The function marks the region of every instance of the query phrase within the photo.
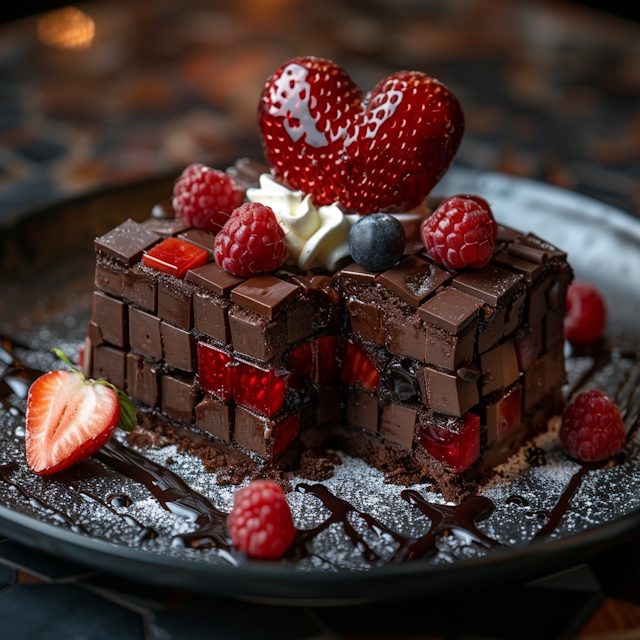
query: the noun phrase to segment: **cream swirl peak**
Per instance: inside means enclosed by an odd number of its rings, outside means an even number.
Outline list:
[[[348,243],[349,232],[354,223],[360,218],[360,214],[346,214],[338,203],[325,206],[315,207],[311,195],[306,195],[301,191],[294,191],[281,184],[272,175],[264,173],[260,177],[260,188],[248,188],[246,195],[249,201],[263,204],[272,208],[285,234],[285,240],[289,254],[288,261],[294,263],[303,270],[319,267],[332,271],[338,270],[339,263],[350,255]],[[408,239],[418,235],[421,221],[432,212],[423,202],[418,206],[405,213],[390,214],[399,220],[403,226]]]
[[[317,267],[322,267],[332,271],[336,270],[340,262],[349,256],[348,238],[350,229],[360,216],[356,214],[345,214],[337,203],[326,206],[316,207],[311,196],[299,191],[292,191],[278,182],[270,174],[261,174],[260,179],[260,187],[247,189],[247,198],[252,202],[258,202],[272,208],[285,234],[285,240],[289,254],[289,260],[297,264],[300,269],[305,270]]]

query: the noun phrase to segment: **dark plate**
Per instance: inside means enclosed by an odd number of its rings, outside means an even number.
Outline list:
[[[306,566],[304,571],[281,565],[253,563],[237,567],[218,563],[203,551],[193,550],[183,554],[149,540],[139,545],[117,530],[105,515],[88,516],[71,498],[88,487],[96,492],[96,477],[104,473],[104,491],[113,491],[122,479],[95,461],[81,463],[76,470],[45,484],[34,478],[31,490],[49,504],[75,512],[92,535],[75,532],[0,482],[0,532],[23,543],[98,568],[161,585],[230,596],[273,601],[345,602],[474,588],[480,584],[519,582],[576,564],[587,556],[628,536],[640,527],[640,473],[634,453],[617,469],[592,472],[576,497],[562,524],[550,538],[530,542],[538,527],[535,514],[552,508],[574,469],[547,441],[550,464],[487,491],[496,504],[496,514],[479,525],[483,531],[509,545],[503,551],[465,553],[465,544],[450,548],[445,544],[436,558],[367,569],[356,562],[350,570],[328,571]],[[19,216],[0,227],[0,333],[29,348],[20,352],[36,364],[51,363],[45,350],[61,345],[74,354],[83,338],[90,311],[94,260],[92,240],[128,217],[142,221],[155,203],[168,199],[172,178],[103,191]],[[640,223],[624,213],[576,194],[529,181],[454,167],[435,191],[446,195],[464,192],[480,193],[492,203],[498,221],[535,232],[566,249],[579,277],[598,283],[608,295],[612,331],[640,339],[640,329],[634,317],[640,307],[640,286],[634,274],[640,273]],[[0,462],[22,461],[18,419],[0,411]],[[425,522],[407,521],[405,512],[389,515],[389,497],[401,489],[387,486],[372,507],[378,517],[398,527],[420,527]],[[336,488],[357,485],[362,468],[348,463]],[[229,491],[197,486],[219,505],[228,505]],[[516,508],[506,500],[511,493],[526,495],[531,508]],[[604,388],[616,383],[616,367],[596,383]],[[167,512],[145,513],[161,531]],[[636,374],[635,360],[617,363]],[[602,501],[603,483],[607,486],[607,499]],[[139,488],[142,503],[146,490]],[[606,506],[593,509],[598,501]]]

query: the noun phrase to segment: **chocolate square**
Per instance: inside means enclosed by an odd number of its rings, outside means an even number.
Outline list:
[[[166,239],[166,238],[175,236],[189,229],[191,225],[180,217],[160,218],[154,216],[141,223],[144,228]]]
[[[263,316],[271,320],[298,294],[299,287],[293,284],[269,275],[261,275],[253,277],[231,290],[231,300],[239,306]]]
[[[101,335],[104,340],[115,346],[122,347],[127,347],[129,343],[128,326],[128,305],[120,300],[107,295],[101,292],[94,292],[93,299],[93,319],[100,328]]]
[[[104,341],[98,324],[93,321],[88,322],[88,327],[87,334],[91,341],[92,346],[95,347],[102,345]],[[88,375],[91,377],[91,374]]]
[[[451,280],[453,276],[439,267],[412,254],[397,265],[380,275],[378,282],[397,295],[407,303],[416,308],[440,287]]]
[[[369,394],[367,391],[355,388],[347,388],[347,400],[346,419],[348,424],[354,427],[365,429],[377,433],[379,429],[379,411],[378,398]]]
[[[542,320],[548,309],[547,293],[551,285],[551,281],[549,276],[545,277],[530,290],[529,297],[529,303],[527,311],[527,316],[525,320],[529,325],[533,326]]]
[[[522,275],[510,272],[490,264],[480,269],[467,269],[454,278],[452,286],[457,289],[477,298],[495,307],[500,306],[511,296],[523,279]]]
[[[517,331],[515,335],[515,343],[520,372],[525,372],[539,356],[543,349],[543,324],[539,323],[533,327],[526,325]]]
[[[545,348],[550,349],[558,344],[564,345],[564,310],[556,310],[552,309],[547,314],[545,318]]]
[[[527,293],[523,292],[522,294],[514,298],[509,305],[507,305],[505,317],[504,336],[508,336],[518,329],[522,325],[524,317],[524,313],[527,300]]]
[[[133,307],[129,307],[129,337],[131,348],[135,351],[149,356],[159,361],[163,358],[162,340],[161,338],[160,319],[144,311]]]
[[[128,353],[126,358],[127,362],[126,389],[128,395],[152,407],[157,405],[159,400],[159,369],[145,360],[142,356],[132,353]]]
[[[544,398],[547,393],[546,376],[546,367],[545,356],[541,356],[523,373],[524,388],[523,390],[524,394],[523,407],[525,411],[531,410]]]
[[[432,324],[425,324],[426,337],[424,362],[451,370],[456,370],[463,362],[469,362],[473,359],[476,339],[476,323],[473,323],[457,335],[452,334]]]
[[[352,329],[360,336],[362,340],[384,345],[385,342],[384,321],[384,313],[381,307],[370,302],[363,302],[353,299],[348,299],[346,305],[349,313]]]
[[[510,245],[509,250],[512,254],[534,262],[545,262],[551,259],[557,259],[565,261],[567,256],[566,252],[561,250],[535,235],[529,232],[526,236],[519,237],[517,241]]]
[[[384,327],[387,335],[386,346],[390,352],[399,355],[408,357],[421,362],[425,362],[426,344],[426,333],[418,313],[408,317],[392,314],[385,314],[384,321]]]
[[[426,322],[433,324],[450,333],[457,334],[470,324],[478,315],[482,303],[476,298],[455,289],[448,288],[436,295],[420,306],[419,311],[421,318]]]
[[[310,299],[303,297],[293,302],[287,309],[287,341],[291,344],[304,339],[312,335],[316,330],[314,319],[316,312],[316,307]]]
[[[232,289],[246,281],[246,279],[229,273],[222,269],[216,264],[212,262],[201,267],[188,271],[186,277],[186,281],[198,285],[211,292],[223,297],[229,297]]]
[[[336,274],[344,280],[354,280],[361,283],[368,284],[374,284],[378,278],[379,274],[367,270],[354,262],[344,268]]]
[[[560,309],[564,310],[566,306],[566,295],[568,287],[572,279],[572,274],[568,265],[565,265],[566,269],[561,270],[558,274],[553,277],[550,287],[547,292],[547,300],[550,309]]]
[[[234,350],[240,353],[265,362],[286,349],[288,345],[287,340],[287,326],[286,317],[282,317],[274,322],[269,322],[266,318],[252,314],[242,309],[235,308],[228,313],[229,321],[233,346]]]
[[[194,420],[194,408],[198,401],[198,392],[194,385],[193,378],[176,374],[170,375],[164,374],[161,378],[161,404],[162,412],[175,420],[188,424],[192,424]]]
[[[177,213],[175,210],[171,201],[164,201],[164,202],[154,205],[151,211],[151,219],[167,220],[171,219],[172,220],[177,217]]]
[[[565,384],[566,380],[565,366],[564,349],[563,343],[556,343],[556,345],[550,348],[545,356],[545,383],[549,391],[550,391]]]
[[[196,291],[193,297],[193,307],[195,328],[199,331],[214,338],[223,344],[229,344],[231,337],[228,318],[228,310],[229,304],[227,300],[214,294],[209,294]]]
[[[169,277],[158,282],[158,315],[162,318],[186,330],[191,330],[193,325],[192,316],[192,293],[193,289],[191,285],[186,284],[174,277]]]
[[[124,272],[113,270],[101,264],[96,264],[95,271],[95,284],[97,288],[116,297],[122,297],[124,286]]]
[[[417,419],[417,411],[413,409],[404,407],[396,404],[389,404],[383,408],[380,429],[380,435],[408,449],[413,449],[413,444],[415,427]]]
[[[482,353],[493,347],[504,335],[506,324],[505,320],[506,316],[506,308],[503,307],[499,310],[488,306],[483,310],[489,312],[489,316],[481,320],[478,327],[477,344],[477,349],[478,353]]]
[[[123,275],[123,290],[122,297],[128,301],[153,313],[157,312],[157,284],[155,279],[147,270],[141,263],[135,265]]]
[[[511,254],[506,250],[497,254],[492,258],[491,262],[497,266],[522,275],[525,281],[531,283],[546,269],[544,264],[528,261]]]
[[[429,407],[433,410],[449,416],[461,417],[470,409],[479,402],[478,385],[476,381],[465,381],[454,373],[443,372],[429,367],[424,367],[423,378]]]
[[[178,237],[206,250],[210,261],[214,261],[214,253],[215,235],[207,231],[193,228],[179,234]]]
[[[130,219],[111,230],[107,234],[95,239],[95,249],[115,259],[115,260],[129,267],[140,260],[144,251],[161,240],[160,236]]]
[[[245,408],[240,406],[236,406],[235,413],[235,428],[234,439],[236,443],[255,453],[263,459],[269,458],[269,446],[268,437],[269,432],[273,430],[274,422],[268,419],[258,415]]]
[[[126,386],[126,368],[125,364],[126,352],[120,349],[104,345],[93,348],[92,359],[92,376],[94,379],[105,378],[120,390],[125,390]]]
[[[164,351],[164,358],[167,365],[189,372],[193,372],[195,368],[196,357],[195,346],[195,341],[193,337],[189,332],[163,321],[161,323],[161,332]]]
[[[200,430],[211,434],[226,442],[231,442],[233,429],[234,411],[231,407],[220,402],[207,394],[206,393],[204,398],[195,408],[195,424]]]
[[[504,242],[508,243],[512,242],[523,235],[522,232],[516,230],[501,224],[499,224],[498,227],[496,241]]]
[[[481,384],[481,392],[483,396],[497,390],[507,388],[517,381],[520,373],[514,344],[511,340],[493,348],[480,356],[480,369],[482,373]]]
[[[486,408],[487,440],[487,444],[499,443],[507,438],[521,426],[522,412],[522,387],[519,383],[504,392],[500,398],[490,403]]]

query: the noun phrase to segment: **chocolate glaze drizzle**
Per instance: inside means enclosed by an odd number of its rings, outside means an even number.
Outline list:
[[[494,551],[504,546],[477,529],[477,523],[493,514],[494,506],[490,499],[482,496],[473,497],[456,506],[432,504],[414,490],[403,490],[401,496],[408,503],[422,512],[430,521],[429,531],[417,538],[404,536],[346,501],[334,495],[323,485],[299,484],[296,491],[314,495],[331,514],[313,529],[299,531],[289,559],[296,560],[308,555],[307,544],[334,523],[340,524],[354,546],[370,564],[395,563],[422,557],[432,557],[438,553],[437,541],[442,536],[454,535],[479,546]],[[146,487],[163,508],[194,523],[195,531],[175,537],[172,544],[197,548],[214,548],[232,564],[239,564],[239,559],[234,556],[225,523],[227,514],[217,509],[209,499],[190,488],[183,478],[113,439],[93,457],[120,474]],[[4,339],[0,341],[0,402],[15,415],[16,408],[8,400],[11,393],[21,399],[26,398],[29,386],[42,372],[27,368],[15,358],[11,341]],[[541,510],[535,515],[547,523],[534,535],[534,540],[549,536],[558,526],[585,477],[590,471],[611,467],[622,460],[581,464],[551,511]],[[87,534],[86,530],[13,479],[19,464],[0,465],[0,480],[15,487],[29,502],[32,507],[43,509],[55,520],[77,532]],[[86,500],[108,509],[138,531],[138,540],[154,539],[158,533],[130,516],[119,512],[115,507],[129,507],[132,499],[124,495],[109,496],[106,500],[83,490],[80,495]],[[592,365],[566,390],[568,399],[618,352],[627,357],[637,357],[636,353],[629,354],[601,345],[596,349],[574,355],[589,355],[593,360]],[[384,559],[370,547],[349,519],[349,515],[361,518],[375,534],[398,545],[391,558]],[[620,409],[623,420],[630,417],[634,399],[640,389],[640,373],[631,383],[631,371],[623,376],[614,400],[620,404],[625,389],[630,388],[625,397],[625,406]],[[639,426],[640,413],[628,421],[628,434]],[[511,496],[506,502],[528,507],[528,502],[519,496]]]

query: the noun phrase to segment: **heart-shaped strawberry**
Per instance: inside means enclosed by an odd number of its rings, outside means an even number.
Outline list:
[[[268,79],[259,103],[258,118],[265,154],[276,175],[290,187],[312,195],[317,206],[339,202],[347,208],[361,213],[406,211],[420,203],[447,170],[462,138],[464,119],[459,102],[444,85],[423,73],[405,71],[394,74],[379,83],[371,94],[364,96],[345,71],[331,61],[312,57],[294,58],[282,66]]]

